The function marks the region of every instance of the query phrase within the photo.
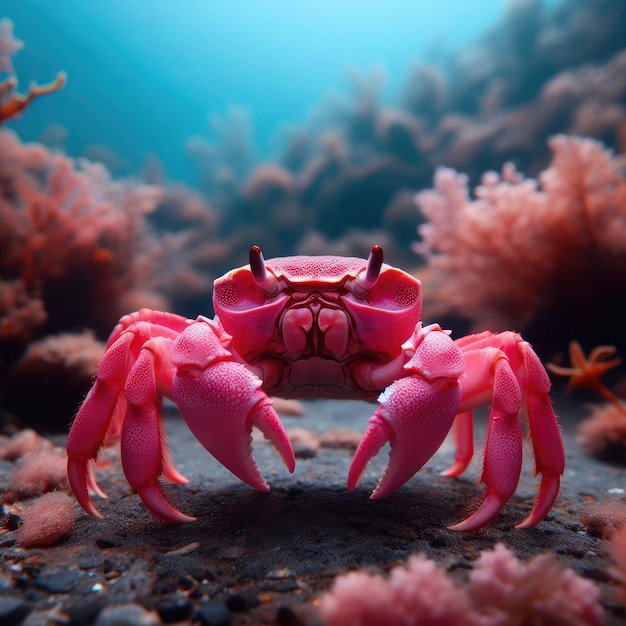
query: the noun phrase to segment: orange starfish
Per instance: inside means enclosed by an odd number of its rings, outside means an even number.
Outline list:
[[[621,357],[612,358],[617,350],[615,346],[598,346],[591,351],[588,358],[586,358],[581,346],[577,341],[571,341],[569,347],[570,359],[572,367],[563,367],[550,363],[546,364],[547,368],[556,375],[571,377],[567,389],[585,387],[593,389],[618,408],[622,413],[626,414],[626,409],[616,396],[600,382],[600,378],[609,370],[621,364]]]

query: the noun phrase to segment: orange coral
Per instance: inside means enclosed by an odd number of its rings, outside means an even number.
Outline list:
[[[0,124],[16,116],[37,97],[55,92],[62,88],[67,80],[67,75],[63,72],[59,72],[56,78],[53,82],[42,85],[32,82],[26,94],[21,94],[14,91],[18,81],[14,77],[10,77],[0,84]]]
[[[13,74],[14,70],[11,57],[24,47],[23,42],[13,36],[13,22],[7,18],[2,18],[0,22],[0,71],[11,75],[0,83],[0,124],[18,115],[35,98],[58,91],[65,83],[67,78],[65,72],[59,72],[55,80],[48,84],[40,85],[32,82],[26,94],[21,94],[14,91],[17,85],[17,79]]]

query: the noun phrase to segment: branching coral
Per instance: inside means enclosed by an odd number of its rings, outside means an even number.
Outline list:
[[[15,134],[8,131],[0,131],[0,269],[2,279],[0,293],[9,300],[8,304],[0,303],[0,310],[4,313],[0,326],[6,336],[10,328],[23,329],[42,317],[36,301],[43,301],[50,325],[58,329],[86,324],[96,328],[109,327],[120,313],[114,309],[116,299],[149,273],[150,244],[142,217],[153,209],[160,195],[158,188],[111,181],[104,167],[84,161],[77,163],[65,156],[49,152],[40,144],[22,144]],[[10,303],[17,299],[24,303],[17,308]],[[13,322],[8,318],[18,313],[20,320]]]
[[[12,76],[0,84],[0,124],[16,116],[36,98],[38,97],[56,92],[64,86],[67,78],[64,72],[59,72],[53,82],[42,85],[31,83],[28,90],[24,95],[16,92],[17,81]]]
[[[474,321],[477,327],[496,329],[514,326],[519,329],[538,317],[563,318],[582,332],[588,331],[590,306],[596,311],[605,305],[607,316],[615,309],[613,302],[626,296],[626,181],[621,168],[622,162],[596,141],[560,135],[550,141],[553,156],[552,165],[536,180],[524,178],[511,164],[505,165],[501,175],[486,173],[471,199],[466,176],[449,169],[438,169],[435,178],[435,190],[418,193],[417,201],[427,221],[419,230],[423,240],[415,247],[427,260],[430,273],[426,304],[438,303],[439,307]]]
[[[388,578],[362,573],[351,573],[337,578],[331,591],[322,598],[320,611],[327,626],[414,626],[444,625],[519,626],[526,624],[568,626],[572,624],[585,625],[601,625],[604,620],[603,610],[599,604],[599,590],[591,583],[557,561],[552,555],[540,554],[525,562],[519,561],[511,551],[499,543],[494,549],[483,553],[470,575],[468,584],[462,587],[455,584],[450,576],[436,566],[434,562],[421,556],[412,557],[406,565],[393,568]]]
[[[8,74],[12,74],[14,70],[11,57],[15,56],[19,50],[24,49],[24,43],[20,40],[15,38],[13,34],[14,23],[8,18],[4,18],[0,20],[0,71]]]
[[[443,570],[439,569],[433,561],[421,556],[415,556],[408,561],[407,565],[394,568],[387,579],[375,575],[353,572],[336,579],[331,592],[322,599],[321,614],[326,626],[418,626],[446,626],[452,624],[456,626],[469,626],[476,623],[471,611],[472,604],[466,591],[456,586]]]
[[[24,47],[23,42],[13,36],[13,24],[11,20],[3,17],[0,21],[0,71],[11,75],[0,83],[0,124],[16,116],[35,98],[58,91],[66,83],[66,76],[64,72],[59,72],[55,80],[49,84],[39,85],[35,83],[31,84],[26,94],[20,94],[15,91],[17,80],[14,75],[14,69],[11,57]]]

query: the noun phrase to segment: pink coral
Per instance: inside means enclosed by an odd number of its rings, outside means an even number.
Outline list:
[[[470,576],[469,590],[474,603],[487,618],[483,623],[493,625],[521,626],[528,624],[559,626],[575,624],[599,625],[604,623],[604,614],[599,602],[599,589],[591,582],[580,577],[570,568],[563,567],[551,554],[540,554],[525,562],[519,561],[511,551],[501,543],[492,550],[483,552]]]
[[[32,454],[51,449],[53,445],[51,441],[40,436],[33,429],[25,429],[18,432],[11,437],[0,437],[0,459],[14,461],[22,457],[27,454]]]
[[[605,539],[611,539],[626,526],[626,501],[622,498],[616,498],[612,497],[604,501],[594,503],[590,505],[581,513],[580,520],[584,525],[588,534]]]
[[[602,285],[609,285],[613,301],[624,282],[623,268],[626,264],[626,179],[620,169],[620,162],[597,141],[559,135],[549,142],[554,154],[551,166],[541,176],[539,181],[523,178],[511,164],[504,166],[501,177],[491,172],[484,175],[473,200],[470,196],[467,177],[449,169],[438,169],[435,178],[435,190],[418,193],[417,201],[427,221],[419,230],[423,240],[415,247],[426,259],[432,272],[430,279],[430,298],[446,303],[453,312],[495,329],[522,326],[539,313],[559,309],[584,311],[584,303],[593,301],[594,289],[602,288],[594,277],[602,275]]]
[[[67,424],[68,418],[74,414],[92,383],[99,363],[104,353],[105,344],[95,339],[93,332],[80,333],[64,333],[53,335],[31,343],[12,370],[3,401],[4,406],[8,410],[28,416],[31,421],[43,424],[48,428],[52,427],[55,423],[63,427]]]
[[[453,582],[433,561],[420,556],[410,558],[406,566],[398,566],[392,570],[388,579],[362,573],[354,572],[337,578],[330,593],[323,597],[320,609],[325,626],[462,626],[476,623],[471,614],[471,602],[465,590],[456,587]]]
[[[5,501],[21,500],[37,496],[58,489],[68,489],[69,485],[67,477],[67,457],[57,449],[53,449],[24,455],[9,477],[7,489],[3,497]]]
[[[432,561],[422,556],[411,557],[406,566],[394,567],[387,578],[355,572],[337,578],[331,591],[322,598],[320,609],[322,618],[328,626],[408,626],[437,625],[514,626],[528,624],[564,626],[572,624],[600,626],[605,617],[599,602],[599,590],[589,581],[583,579],[571,569],[565,567],[549,554],[538,555],[526,563],[519,561],[511,551],[499,543],[492,551],[485,551],[479,559],[467,585],[457,587],[452,579]]]
[[[17,532],[17,541],[23,548],[38,547],[47,547],[57,544],[72,531],[76,517],[76,512],[73,500],[66,494],[59,492],[54,492],[43,496],[25,508],[22,514],[22,525]]]
[[[581,446],[591,455],[597,458],[625,464],[626,460],[626,413],[613,404],[604,403],[602,404],[594,405],[589,416],[582,420],[578,426],[577,439]]]
[[[11,58],[20,50],[24,48],[24,44],[21,40],[17,39],[13,36],[13,23],[9,18],[0,19],[0,72],[13,73],[13,66]]]
[[[43,319],[35,303],[43,297],[48,323],[65,327],[84,324],[108,329],[120,314],[115,308],[116,298],[128,290],[152,268],[140,264],[152,253],[143,218],[155,205],[161,192],[156,188],[112,181],[104,167],[84,161],[76,162],[60,154],[50,152],[40,144],[22,144],[14,133],[2,130],[0,138],[0,220],[4,224],[0,236],[0,270],[2,277],[0,295],[12,302],[18,297],[24,304],[16,310],[5,302],[0,302],[0,327],[6,336],[12,328],[22,334]],[[73,294],[74,306],[68,308],[68,300]],[[21,316],[15,321],[10,320],[13,314]]]
[[[618,532],[614,534],[608,544],[610,555],[613,562],[610,572],[615,579],[620,584],[616,591],[618,598],[622,604],[626,606],[626,526],[623,526]]]

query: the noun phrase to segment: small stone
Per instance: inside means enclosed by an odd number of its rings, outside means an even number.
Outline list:
[[[19,624],[30,614],[33,609],[32,605],[16,598],[8,597],[2,597],[0,600],[0,625],[6,626]]]
[[[115,537],[107,536],[102,536],[95,539],[96,545],[101,548],[107,548],[118,547],[121,545],[121,541]]]
[[[428,542],[431,547],[436,548],[441,548],[449,546],[449,538],[444,535],[443,533],[439,533],[435,532],[435,533],[428,537]]]
[[[133,603],[128,603],[109,606],[103,609],[95,622],[96,626],[158,626],[162,623],[156,613],[147,610],[139,604]]]
[[[85,548],[78,553],[78,564],[80,568],[86,570],[100,568],[104,566],[104,558],[102,552],[98,550],[90,548]]]
[[[354,528],[361,529],[369,526],[371,522],[370,518],[362,516],[352,516],[346,519],[348,525]]]
[[[187,619],[192,615],[194,608],[193,603],[185,596],[181,594],[173,594],[160,600],[156,603],[155,608],[164,623],[171,623],[183,621]]]
[[[284,605],[278,606],[276,617],[276,623],[280,626],[302,626],[302,622],[291,607]]]
[[[67,604],[63,608],[64,613],[68,616],[70,626],[87,626],[94,623],[104,604],[102,599],[94,597],[86,597]]]
[[[224,605],[220,602],[208,601],[203,604],[198,614],[200,621],[203,626],[230,626],[231,622],[232,622],[230,613]]]
[[[248,610],[249,606],[248,600],[241,594],[231,594],[225,599],[225,604],[229,611],[234,612],[242,612]]]
[[[35,586],[39,589],[51,593],[68,593],[76,587],[83,575],[79,570],[69,570],[67,571],[45,572],[37,576],[35,580]]]

